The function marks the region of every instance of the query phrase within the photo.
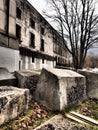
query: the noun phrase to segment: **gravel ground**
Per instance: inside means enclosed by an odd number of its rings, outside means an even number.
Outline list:
[[[35,129],[33,130],[92,130],[90,129],[89,129],[83,126],[68,120],[69,119],[65,119],[62,115],[57,115],[55,116],[42,125],[38,127]]]

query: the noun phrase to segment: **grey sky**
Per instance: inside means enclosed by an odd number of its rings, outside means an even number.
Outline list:
[[[36,10],[42,15],[43,15],[42,11],[47,9],[48,7],[48,0],[27,0],[32,4],[33,8],[34,6]],[[96,11],[96,13],[98,13],[98,0],[95,0],[97,3],[95,3]],[[56,27],[56,25],[53,26],[51,22],[49,22],[55,29]]]
[[[35,8],[38,12],[42,14],[42,12],[45,8],[47,5],[47,4],[46,0],[28,0]]]
[[[36,10],[42,14],[42,12],[47,6],[47,2],[46,1],[48,0],[27,0],[36,8],[34,9],[38,9]],[[96,0],[97,2],[95,5],[96,5],[96,12],[98,13],[98,1]]]

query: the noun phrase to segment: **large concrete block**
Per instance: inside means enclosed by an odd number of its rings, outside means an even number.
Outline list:
[[[81,101],[85,100],[86,98],[86,92],[85,77],[75,72],[70,70],[52,69],[42,69],[42,70],[36,90],[34,94],[34,98],[41,103],[46,106],[52,109],[53,110],[63,110],[65,106],[69,106],[72,105],[77,104]]]
[[[87,97],[89,98],[93,98],[98,99],[98,73],[91,72],[87,71],[78,70],[78,72],[86,77],[86,84],[87,88],[86,86]]]
[[[35,70],[36,71],[32,70],[31,71],[29,70],[25,70],[21,71],[16,71],[15,74],[18,80],[18,87],[23,88],[28,88],[30,91],[30,93],[32,96],[36,88],[37,82],[38,84],[39,76],[40,72],[39,72]]]
[[[9,86],[4,86],[0,87],[0,125],[1,125],[6,122],[7,122],[12,119],[16,118],[19,114],[23,113],[28,107],[29,95],[29,90],[27,89],[21,89]]]

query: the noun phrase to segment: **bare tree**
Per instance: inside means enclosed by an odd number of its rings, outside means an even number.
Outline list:
[[[95,6],[94,0],[49,0],[49,2],[51,6],[51,12],[54,12],[52,13],[46,12],[45,15],[52,19],[56,22],[58,23],[59,30],[58,31],[62,37],[63,41],[64,44],[67,49],[72,56],[73,60],[74,67],[77,69],[79,69],[83,68],[83,67],[85,60],[86,55],[88,50],[92,45],[98,41],[98,30],[97,26],[98,22],[98,15],[95,15]],[[69,44],[66,44],[64,40],[66,39],[68,42],[69,40]]]

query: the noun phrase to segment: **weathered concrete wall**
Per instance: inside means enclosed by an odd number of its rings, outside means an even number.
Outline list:
[[[2,67],[6,68],[11,72],[16,71],[14,70],[19,70],[19,51],[17,50],[9,49],[11,48],[0,47],[0,67]]]
[[[0,20],[0,31],[4,32],[5,34],[6,30],[6,27],[9,26],[8,29],[9,27],[8,31],[10,31],[8,33],[15,37],[16,33],[16,1],[14,0],[10,0],[9,9],[9,20],[7,24],[7,12],[8,14],[7,9],[8,5],[6,4],[7,2],[3,0],[0,0],[0,18],[3,18],[1,19]]]
[[[27,48],[28,48],[29,51],[32,51],[32,55],[28,56],[28,54],[21,54],[21,60],[23,64],[22,65],[22,69],[35,69],[33,68],[42,69],[44,67],[49,67],[53,68],[54,67],[53,64],[54,61],[46,56],[47,55],[53,58],[58,55],[59,55],[59,58],[63,59],[64,62],[67,58],[67,52],[64,47],[61,47],[62,41],[60,44],[59,42],[59,47],[58,52],[61,52],[62,50],[62,55],[61,53],[59,54],[54,51],[54,38],[54,34],[58,34],[49,24],[33,7],[34,6],[31,6],[27,0],[17,0],[16,3],[16,7],[18,7],[20,9],[21,13],[21,18],[16,17],[16,24],[20,26],[21,30],[21,46]],[[34,47],[31,46],[31,32],[34,36],[34,39],[33,44],[34,42]],[[44,42],[44,50],[41,50],[41,40],[45,41]],[[41,53],[40,56],[41,57],[37,57],[36,55],[33,55],[33,52],[36,52]],[[29,58],[31,58],[34,57],[34,63],[28,62]],[[34,27],[32,27],[30,22],[31,18],[34,22]],[[42,27],[44,29],[44,33],[43,35],[41,31]],[[55,37],[59,39],[61,38],[59,37],[61,36],[57,35]],[[46,60],[45,61],[42,65],[42,59]],[[55,45],[56,47],[57,45],[57,41]],[[42,53],[44,56],[41,55]],[[49,62],[49,64],[46,63]],[[61,63],[60,61],[59,64]],[[62,40],[58,40],[60,41]]]
[[[19,49],[18,51],[19,47],[19,42],[16,38],[16,0],[10,0],[10,3],[8,3],[8,0],[0,0],[0,67],[4,67],[8,69],[8,70],[12,72],[16,70],[19,70]]]
[[[2,86],[1,88],[0,86],[0,125],[1,125],[6,122],[7,122],[12,119],[16,118],[19,114],[23,113],[28,107],[29,95],[29,90],[25,89],[21,89],[13,87]]]
[[[27,3],[25,2],[27,4],[24,4],[24,0],[22,3],[20,0],[17,0],[16,4],[17,6],[21,11],[21,19],[16,18],[16,24],[18,24],[21,28],[21,45],[26,47],[33,51],[37,51],[42,53],[45,54],[52,56],[53,56],[53,43],[52,34],[50,32],[50,28],[46,25],[44,20],[41,21],[42,18],[43,20],[42,16],[40,16],[38,12],[29,5],[28,2]],[[45,63],[44,64],[42,64],[42,60],[43,56],[42,58],[38,58],[34,57],[34,63],[32,63],[32,55],[31,57],[25,56],[21,56],[22,64],[22,69],[33,69],[37,68],[38,69],[43,69],[41,68],[49,65],[47,64],[46,63],[47,60],[45,58]],[[34,42],[35,46],[35,48],[34,48],[30,46],[31,42],[30,42],[31,40],[30,33],[34,34],[35,38]],[[44,52],[41,52],[40,48],[41,46],[41,39],[45,40],[44,41]],[[33,21],[34,19],[35,25],[35,26],[33,29],[30,25],[30,21],[31,17]],[[41,30],[42,26],[44,29],[44,35],[41,34]],[[51,63],[52,62],[54,61],[49,60],[50,65]],[[30,57],[30,60],[31,58],[30,62],[28,62]],[[25,9],[21,8],[24,6]],[[50,67],[53,67],[53,63],[52,66]],[[29,6],[29,9],[28,7]]]
[[[30,5],[28,4],[24,4],[27,3],[23,1],[23,3],[19,0],[17,0],[16,5],[18,7],[21,9],[21,19],[16,18],[16,22],[19,26],[20,24],[21,30],[21,42],[22,40],[21,44],[25,46],[29,47],[33,50],[36,51],[40,51],[41,43],[41,39],[45,40],[44,41],[44,49],[45,47],[44,53],[49,55],[53,56],[53,41],[52,34],[50,32],[50,25],[46,25],[47,23],[45,25],[45,21],[39,13],[34,9],[32,8],[34,7],[29,6]],[[31,41],[30,37],[30,33],[33,33],[35,35],[35,39],[34,44],[35,42],[35,48],[31,47],[30,46],[30,41]],[[35,28],[32,28],[30,25],[30,19],[31,17],[33,21],[34,19],[35,24]],[[44,35],[41,34],[41,28],[44,28]],[[26,8],[24,9],[23,10],[23,5]],[[28,9],[28,6],[30,7]],[[42,22],[41,20],[42,18]]]
[[[85,100],[86,98],[86,88],[85,77],[73,71],[69,70],[50,69],[42,69],[41,75],[40,76],[39,81],[37,85],[37,88],[34,94],[34,98],[41,103],[50,108],[53,110],[62,110],[66,106],[77,104],[81,101]]]
[[[15,73],[15,74],[18,80],[18,87],[23,88],[28,88],[30,90],[30,94],[33,95],[34,91],[35,93],[37,82],[38,84],[39,76],[40,73],[32,71],[18,71],[16,72]]]
[[[93,98],[98,99],[98,73],[91,72],[87,71],[84,71],[78,70],[78,72],[86,77],[86,84],[87,88],[86,86],[87,97],[89,98]]]

